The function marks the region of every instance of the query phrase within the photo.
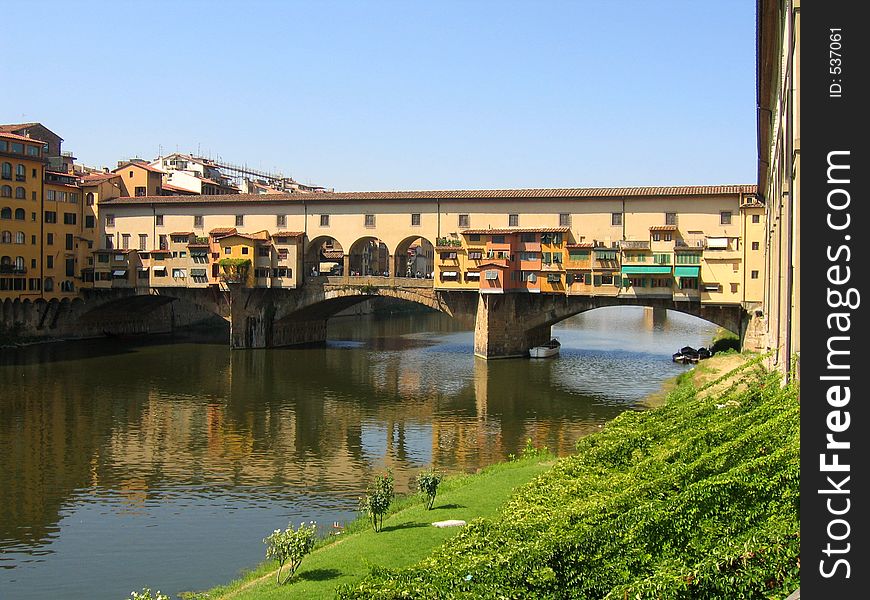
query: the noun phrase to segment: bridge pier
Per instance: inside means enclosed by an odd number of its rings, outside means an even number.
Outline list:
[[[551,336],[551,328],[549,324],[545,324],[529,327],[524,324],[529,315],[529,296],[518,294],[480,294],[475,322],[474,351],[475,355],[485,359],[527,357],[529,348],[548,342]]]

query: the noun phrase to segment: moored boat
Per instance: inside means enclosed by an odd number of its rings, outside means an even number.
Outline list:
[[[559,353],[561,344],[558,339],[552,338],[550,341],[542,345],[534,347],[529,350],[529,354],[531,358],[542,358],[554,356]]]

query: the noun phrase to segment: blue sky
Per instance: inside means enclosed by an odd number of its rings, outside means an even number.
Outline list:
[[[0,96],[0,122],[40,121],[60,135],[82,163],[95,166],[114,166],[117,160],[138,156],[153,159],[159,152],[192,151],[345,191],[370,190],[612,186],[753,183],[755,179],[755,1],[505,1],[229,2],[152,2],[15,3],[3,7],[5,23],[33,23],[33,9],[39,5],[39,26],[5,27],[0,45],[5,63],[0,73],[6,92]]]

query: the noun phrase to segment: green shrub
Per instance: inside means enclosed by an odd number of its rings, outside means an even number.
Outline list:
[[[383,517],[387,512],[394,497],[394,477],[390,471],[385,474],[380,474],[376,475],[374,480],[367,489],[366,495],[360,499],[360,510],[368,515],[371,521],[374,532],[381,531],[383,524]]]
[[[435,472],[432,468],[417,475],[416,480],[417,486],[419,491],[427,496],[427,510],[431,510],[433,507],[438,487],[442,480],[442,474]]]
[[[143,588],[141,592],[131,592],[131,600],[170,600],[169,596],[163,594],[158,590],[152,596],[152,591],[148,588]]]
[[[302,522],[298,529],[294,530],[290,524],[285,530],[277,529],[262,541],[267,544],[266,557],[275,559],[280,563],[276,576],[276,583],[285,584],[293,575],[301,563],[303,557],[311,551],[316,541],[316,525],[313,521],[306,525]],[[281,581],[281,571],[285,563],[287,563],[289,571],[285,579]]]

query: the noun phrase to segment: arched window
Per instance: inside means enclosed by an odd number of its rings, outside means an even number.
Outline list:
[[[10,231],[6,230],[0,232],[0,243],[7,244],[12,243],[12,235]]]
[[[18,186],[15,191],[15,195],[16,199],[26,199],[26,191],[24,187]]]
[[[16,181],[26,181],[26,167],[22,164],[18,164],[16,167]]]
[[[7,219],[11,220],[12,218],[12,209],[8,207],[3,207],[5,208],[0,209],[0,219]]]
[[[0,258],[0,266],[5,267],[11,270],[12,260],[10,256],[3,256],[1,257]]]
[[[89,207],[90,206],[94,205],[94,195],[92,192],[88,192],[86,196],[86,203]]]
[[[75,291],[74,288],[74,284],[72,281],[68,280],[63,280],[60,285],[61,291],[66,292],[71,292]]]
[[[22,208],[17,208],[15,211],[15,219],[18,220],[22,220],[22,221],[26,219],[26,214],[24,209]]]
[[[20,231],[16,233],[15,238],[15,243],[18,244],[25,244],[26,242],[26,236],[24,232]]]
[[[8,162],[4,162],[2,165],[2,178],[12,180],[12,165]]]
[[[25,261],[24,257],[18,255],[15,259],[15,269],[19,272],[24,272],[25,266]]]
[[[0,196],[5,197],[12,197],[12,190],[11,186],[7,185],[3,185],[0,189]]]
[[[51,277],[47,277],[44,281],[44,285],[43,287],[44,291],[53,291],[53,278]]]

